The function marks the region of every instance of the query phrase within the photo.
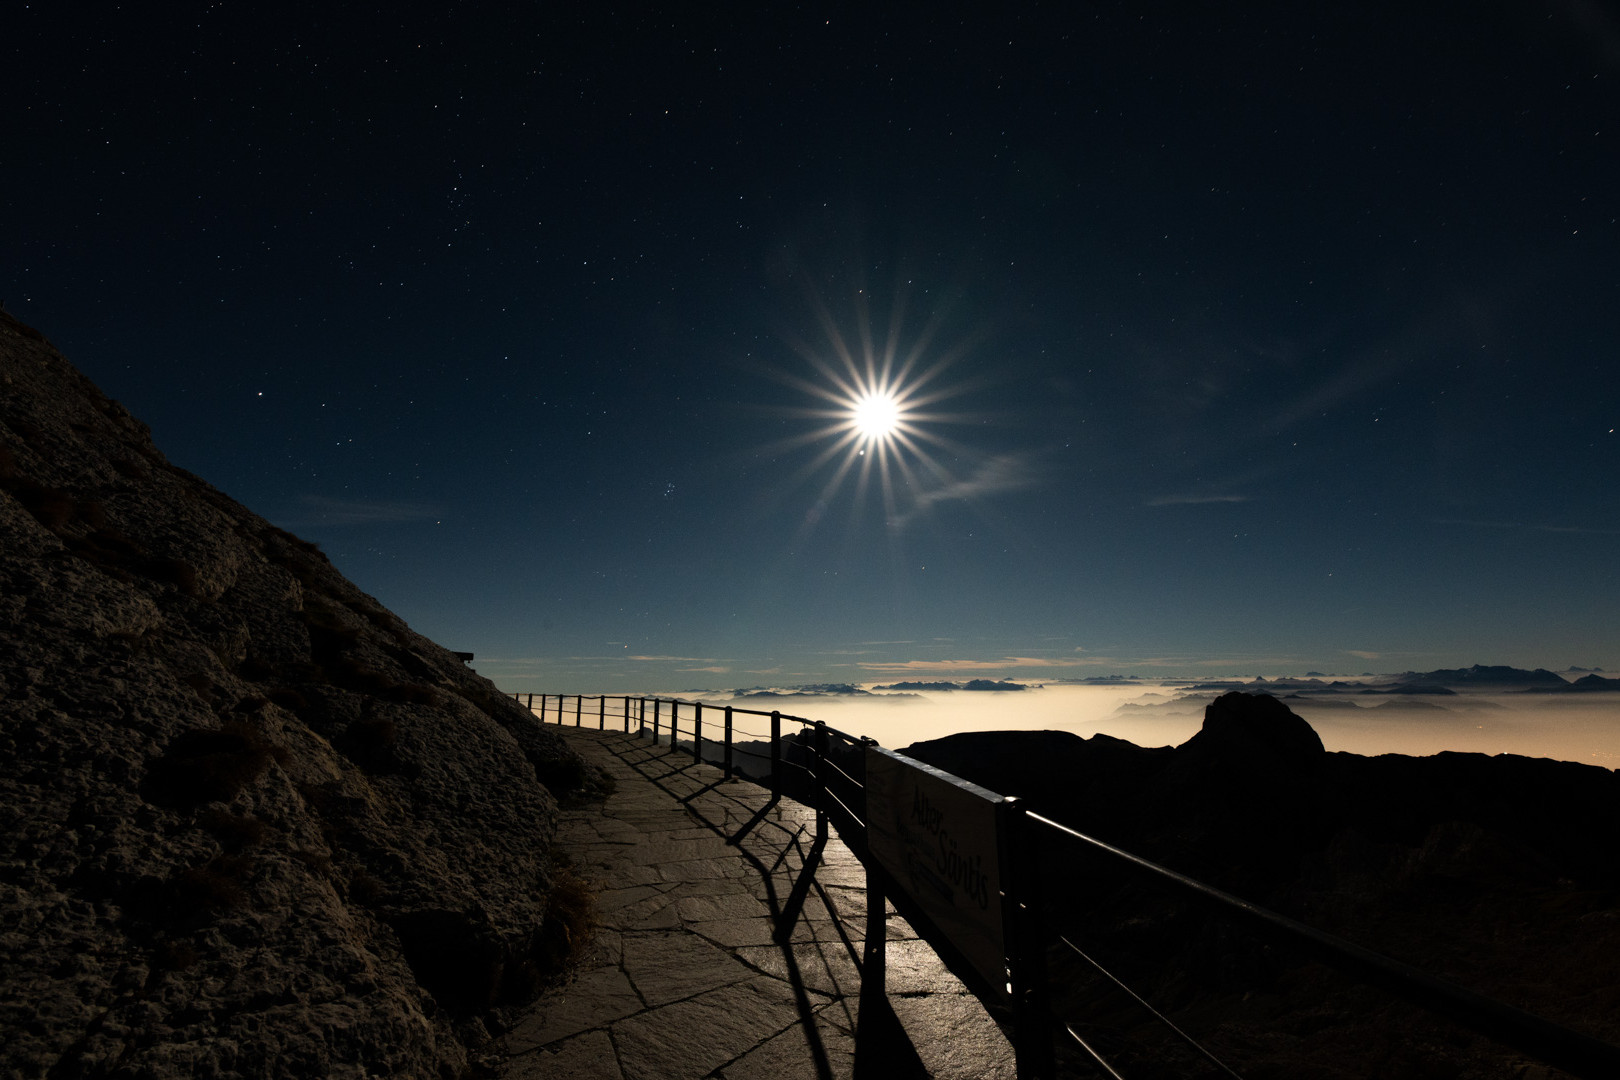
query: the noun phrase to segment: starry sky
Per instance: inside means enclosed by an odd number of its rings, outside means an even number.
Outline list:
[[[0,50],[0,299],[150,426],[165,454],[276,523],[318,542],[350,579],[508,690],[590,692],[928,678],[1394,671],[1479,664],[1620,666],[1620,19],[1591,0],[1481,0],[1467,4],[1131,3],[912,5],[37,3],[12,4]],[[887,437],[851,429],[856,401],[889,395],[901,426]]]

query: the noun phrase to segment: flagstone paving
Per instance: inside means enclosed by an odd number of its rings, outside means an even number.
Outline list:
[[[637,735],[562,726],[580,753],[609,771],[618,788],[602,805],[564,812],[556,849],[595,887],[600,925],[586,959],[571,982],[544,995],[503,1035],[503,1075],[510,1080],[693,1080],[697,1078],[811,1080],[865,1076],[1013,1080],[1013,1048],[981,1004],[891,909],[886,916],[887,997],[861,995],[861,961],[865,924],[865,871],[833,831],[811,876],[800,913],[781,944],[774,936],[816,838],[814,811],[745,781],[725,781],[722,771]]]

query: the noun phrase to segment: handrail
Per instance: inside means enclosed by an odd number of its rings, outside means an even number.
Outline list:
[[[1037,829],[1214,907],[1237,914],[1264,929],[1305,946],[1317,958],[1362,983],[1383,988],[1426,1009],[1585,1080],[1620,1076],[1620,1048],[1567,1028],[1228,893],[1020,806],[1007,817],[1025,831],[1013,835],[1012,876],[1032,881],[1035,861],[1033,832]],[[771,720],[768,786],[776,798],[784,795],[784,765],[803,774],[792,786],[817,813],[817,837],[825,837],[829,810],[854,829],[861,842],[849,844],[868,871],[892,890],[899,884],[874,864],[864,842],[867,814],[864,783],[827,754],[827,739],[835,736],[847,749],[876,744],[803,717],[692,700],[624,695],[574,695],[573,724],[581,727],[585,700],[597,701],[597,727],[605,729],[610,702],[618,703],[624,731],[652,735],[657,746],[664,704],[670,705],[670,753],[678,749],[680,706],[692,707],[692,755],[701,762],[704,745],[701,728],[703,709],[724,708],[724,734],[721,748],[727,780],[734,778],[734,715],[757,716]],[[1047,1074],[1051,1067],[1051,1033],[1056,1026],[1066,1029],[1103,1073],[1119,1075],[1069,1024],[1049,1015],[1044,984],[1034,989],[1042,1004],[1044,1048],[1019,1047],[1019,1079]],[[1044,954],[1047,944],[1064,944],[1094,966],[1198,1052],[1229,1075],[1236,1074],[1066,937],[1038,931],[1028,946]],[[784,721],[802,726],[793,744],[811,763],[785,758],[780,724]],[[826,785],[823,766],[831,766],[845,787],[860,793],[859,807]],[[1025,894],[1007,898],[1032,926],[1038,898]],[[901,891],[890,896],[907,912],[922,910]],[[942,955],[960,957],[948,941],[929,940]],[[1027,969],[1032,957],[1008,956],[1009,969]],[[564,724],[566,695],[556,696],[556,722]],[[546,723],[551,695],[541,694],[539,720]],[[744,757],[763,755],[742,745]],[[647,722],[647,703],[652,702],[652,725]],[[535,712],[534,694],[528,694],[528,708]],[[939,770],[915,762],[917,766],[940,775]],[[914,924],[928,919],[907,914]],[[914,928],[928,938],[926,925]],[[1009,807],[1018,800],[1000,797]]]

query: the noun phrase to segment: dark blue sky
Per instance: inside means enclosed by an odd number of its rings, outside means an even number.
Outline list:
[[[969,17],[824,5],[600,10],[601,4],[20,5],[0,47],[7,129],[0,143],[0,298],[151,426],[168,456],[272,520],[318,542],[357,584],[510,689],[586,691],[888,678],[906,670],[1025,676],[1393,670],[1486,663],[1620,667],[1620,92],[1620,21],[1596,3],[1500,2],[1430,5],[1005,4]],[[908,441],[888,443],[890,489],[840,470],[828,409],[841,341],[857,365],[891,356],[913,395]]]

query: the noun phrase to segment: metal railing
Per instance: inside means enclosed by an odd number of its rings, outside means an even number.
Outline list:
[[[1059,909],[1041,887],[1042,867],[1056,844],[1072,855],[1121,870],[1137,881],[1235,918],[1299,949],[1358,983],[1385,991],[1577,1077],[1604,1080],[1620,1077],[1620,1048],[1475,992],[1184,875],[1025,808],[1017,797],[1000,797],[997,813],[1003,907],[1008,912],[1004,986],[993,986],[936,926],[921,903],[875,860],[868,844],[865,753],[876,744],[799,716],[671,698],[516,694],[541,721],[607,729],[610,717],[624,730],[722,768],[727,781],[740,775],[765,785],[775,798],[790,797],[816,810],[816,844],[805,871],[811,873],[831,822],[868,873],[867,928],[862,981],[883,985],[885,934],[881,914],[889,901],[987,1007],[1011,1009],[1019,1080],[1056,1076],[1055,1040],[1065,1037],[1073,1052],[1102,1076],[1122,1078],[1103,1053],[1054,1010],[1047,971],[1048,955],[1077,956],[1198,1057],[1203,1067],[1225,1077],[1239,1074],[1065,934],[1046,925]],[[769,732],[738,727],[739,717],[752,726],[768,722]],[[917,761],[916,767],[947,776]],[[799,728],[784,736],[783,724]]]

